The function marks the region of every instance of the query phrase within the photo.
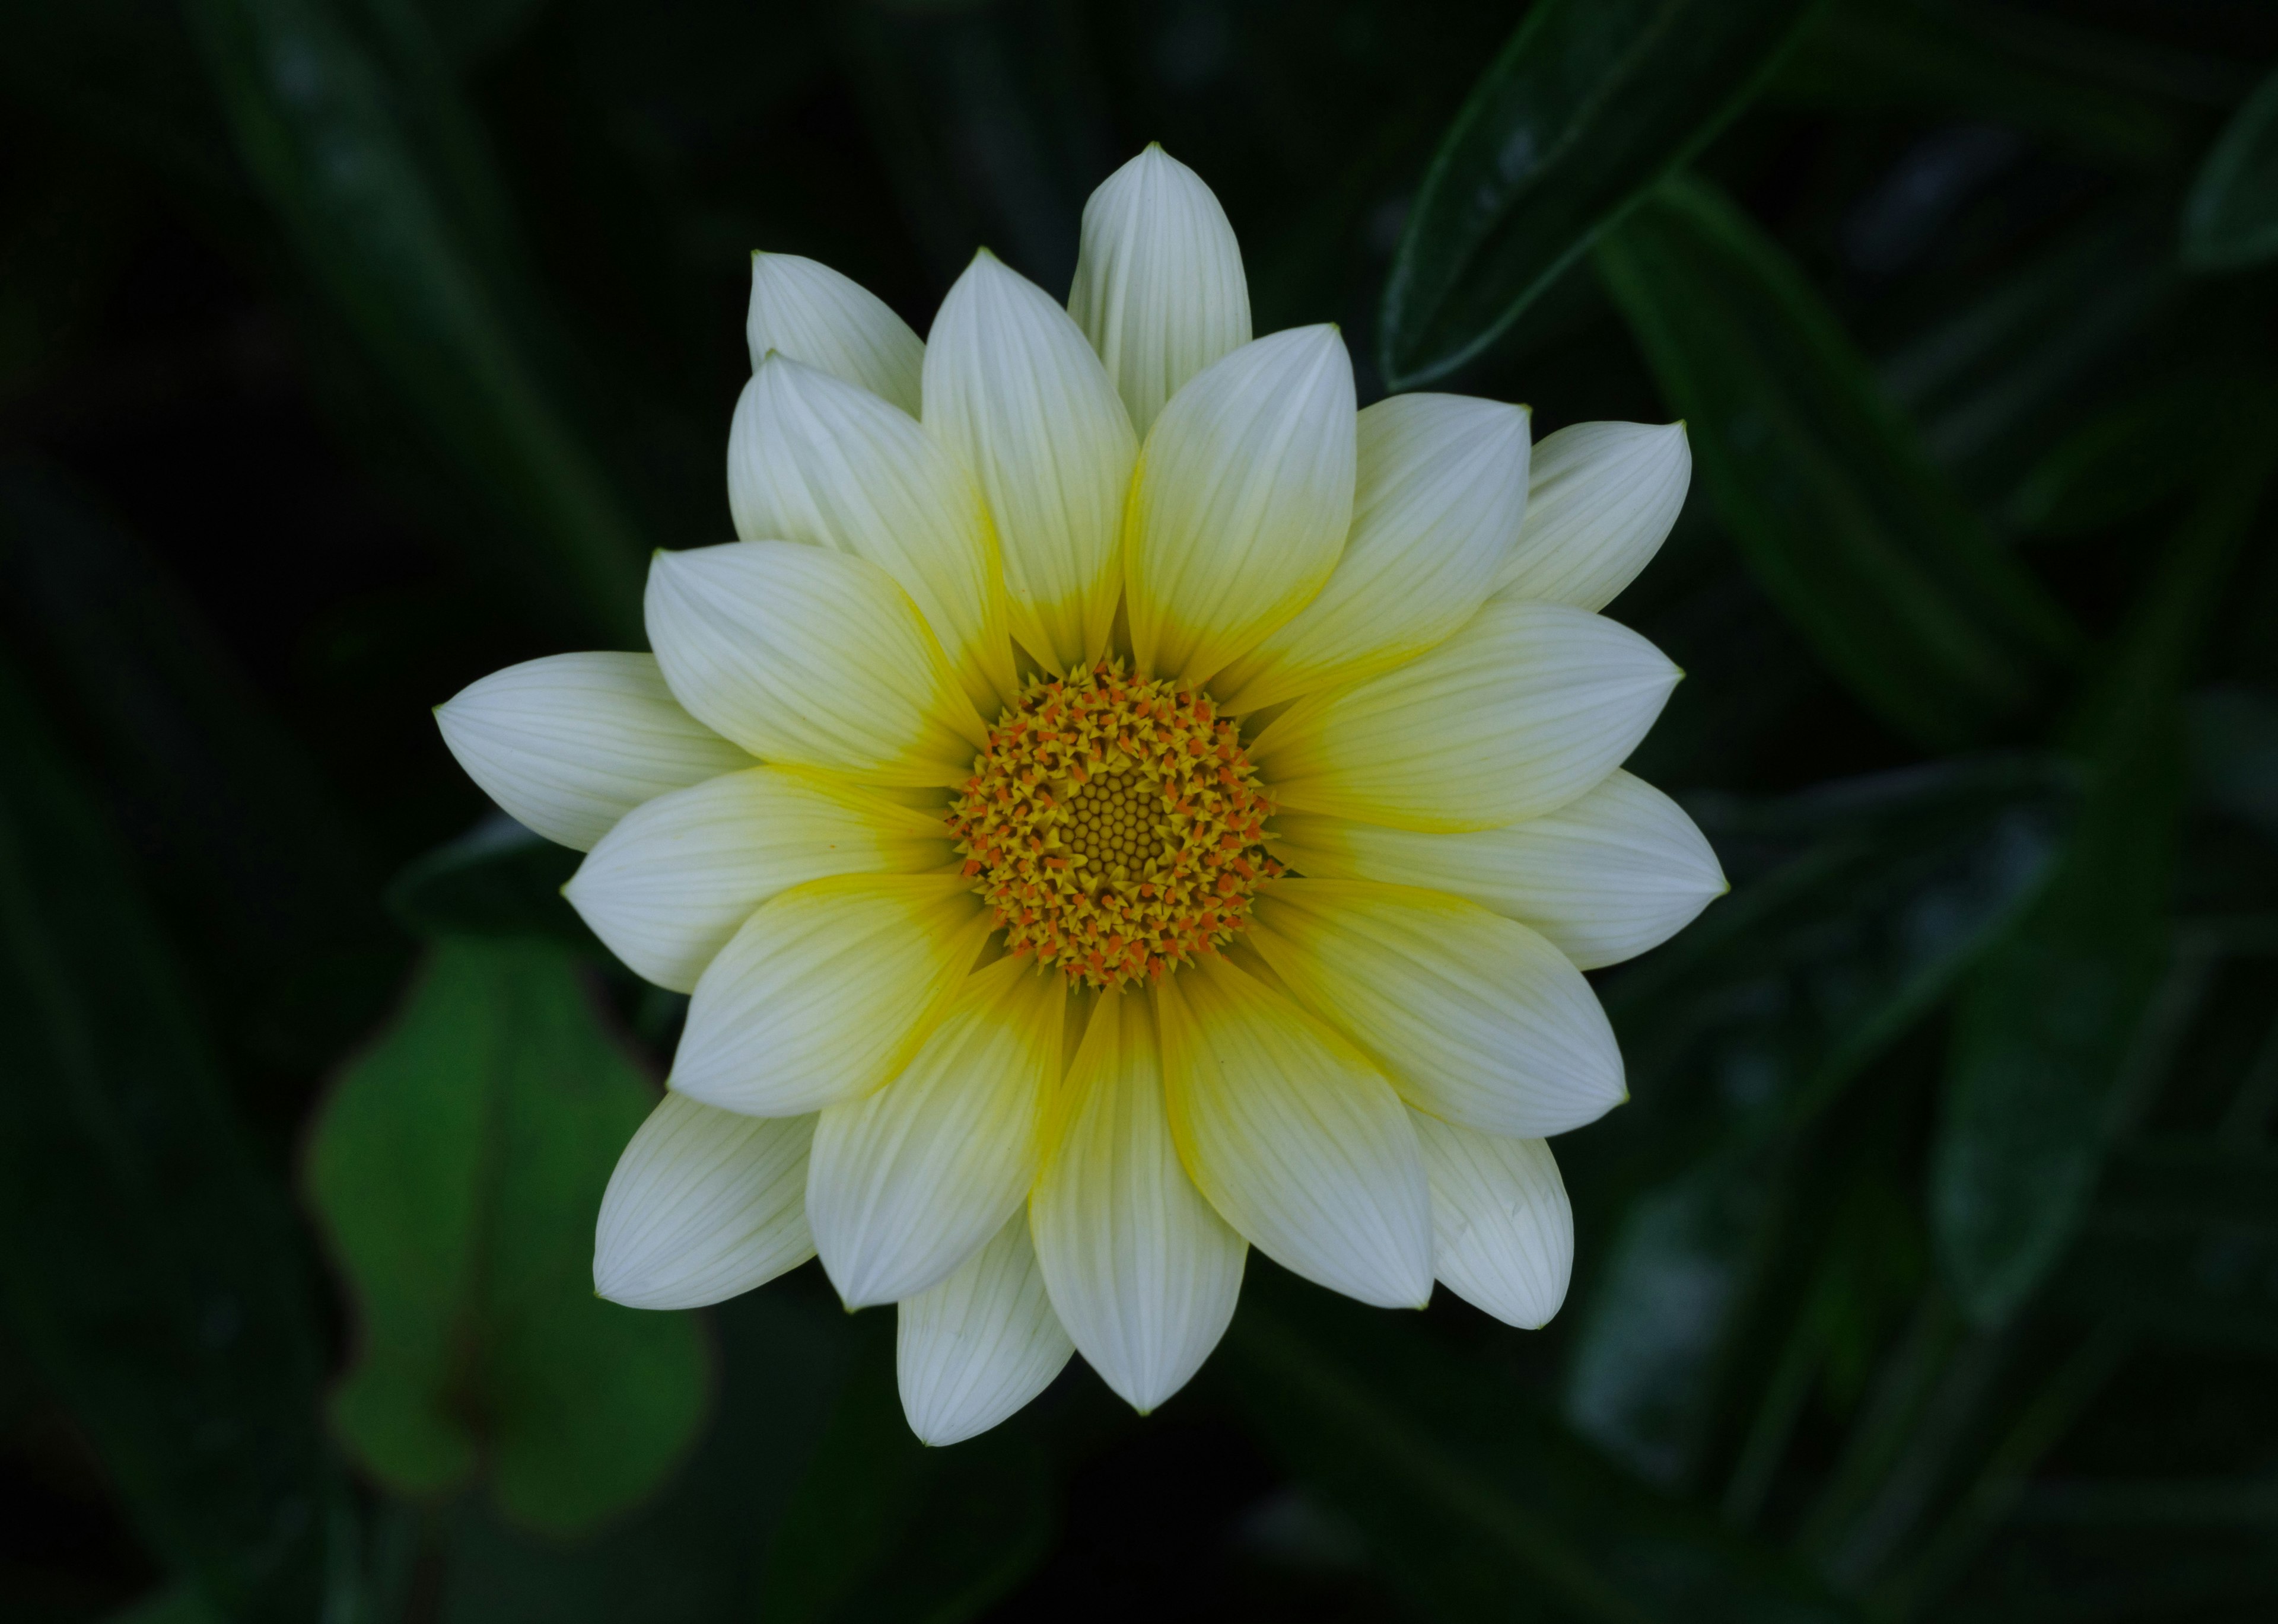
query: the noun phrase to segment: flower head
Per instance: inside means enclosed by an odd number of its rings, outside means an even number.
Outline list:
[[[913,1429],[939,1444],[991,1427],[1039,1391],[1076,1351],[1142,1411],[1188,1381],[1230,1321],[1249,1246],[1329,1288],[1383,1306],[1421,1306],[1438,1280],[1511,1324],[1544,1323],[1566,1289],[1571,1218],[1545,1137],[1587,1124],[1624,1097],[1619,1049],[1583,972],[1664,940],[1724,888],[1714,854],[1672,802],[1620,769],[1679,675],[1645,639],[1595,613],[1641,568],[1671,526],[1690,473],[1681,427],[1583,423],[1532,446],[1525,408],[1448,395],[1403,395],[1356,412],[1351,366],[1334,327],[1252,337],[1239,249],[1218,202],[1193,172],[1150,148],[1094,194],[1067,309],[983,252],[948,294],[926,342],[855,284],[808,260],[755,255],[749,338],[754,369],[730,430],[729,497],[739,542],[656,557],[646,603],[654,654],[559,655],[494,674],[438,713],[447,742],[476,782],[531,829],[589,852],[568,894],[599,936],[645,978],[692,995],[665,1099],[624,1153],[600,1212],[596,1287],[633,1307],[696,1307],[753,1288],[815,1254],[848,1305],[899,1304],[901,1389]]]

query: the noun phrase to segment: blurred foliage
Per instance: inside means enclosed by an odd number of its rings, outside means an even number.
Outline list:
[[[2268,479],[2278,447],[2278,15],[2249,2],[1535,0],[853,0],[832,8],[711,0],[0,0],[0,1613],[29,1620],[1010,1620],[1040,1617],[2247,1620],[2278,1594],[2278,555]],[[1419,384],[1533,402],[1539,433],[1585,418],[1688,419],[1701,477],[1663,555],[1614,607],[1692,673],[1632,766],[1686,800],[1735,888],[1670,946],[1597,978],[1630,1057],[1632,1103],[1559,1146],[1581,1238],[1572,1300],[1546,1332],[1514,1333],[1444,1298],[1420,1316],[1357,1310],[1257,1262],[1234,1331],[1190,1391],[1143,1422],[1082,1369],[998,1431],[944,1451],[915,1446],[892,1396],[890,1315],[845,1316],[813,1270],[700,1315],[634,1315],[591,1297],[584,1256],[600,1192],[686,1007],[615,968],[557,894],[575,858],[491,817],[434,736],[427,708],[498,665],[570,646],[637,644],[643,553],[728,535],[720,453],[738,388],[747,250],[811,253],[875,287],[919,327],[977,243],[1059,293],[1089,189],[1149,139],[1203,172],[1242,233],[1259,329],[1339,321],[1368,398]]]

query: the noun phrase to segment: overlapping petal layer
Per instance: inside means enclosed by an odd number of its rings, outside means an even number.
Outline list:
[[[1054,1314],[1023,1214],[1016,1212],[990,1241],[937,1284],[901,1301],[898,1312],[897,1375],[906,1419],[913,1434],[929,1445],[952,1445],[988,1430],[1015,1413],[1052,1382],[1075,1350]]]
[[[747,542],[792,541],[833,549],[877,565],[910,595],[981,713],[990,716],[1015,690],[997,545],[979,491],[959,461],[907,414],[865,390],[779,355],[761,363],[738,400],[730,431],[727,472],[730,507],[738,538]]]
[[[1421,830],[1450,831],[1502,827],[1553,812],[1601,782],[1641,741],[1681,674],[1652,644],[1618,623],[1570,606],[1528,602],[1497,594],[1456,635],[1408,666],[1297,702],[1250,745],[1250,758],[1268,780],[1279,806]]]
[[[935,323],[924,369],[926,431],[952,450],[978,481],[1000,542],[1013,631],[1031,654],[1058,673],[1105,651],[1120,591],[1119,547],[1126,493],[1137,453],[1137,438],[1102,364],[1074,323],[1050,297],[983,250],[950,292]]]
[[[667,988],[692,992],[706,967],[763,901],[791,887],[837,873],[916,873],[948,864],[955,856],[940,819],[827,774],[787,768],[755,766],[658,797],[629,813],[597,844],[564,890],[595,934],[636,972]]]
[[[594,1289],[602,1297],[637,1308],[688,1308],[717,1302],[764,1284],[814,1254],[804,1208],[807,1154],[814,1126],[813,1117],[772,1120],[734,1115],[669,1092],[629,1143],[612,1175],[601,1204],[595,1242]]]
[[[1335,329],[1325,326],[1294,330],[1254,341],[1215,363],[1189,383],[1166,407],[1147,438],[1132,488],[1126,527],[1126,590],[1133,650],[1143,668],[1200,684],[1304,606],[1329,576],[1341,553],[1352,517],[1357,434],[1351,364]]]
[[[551,656],[508,667],[472,683],[434,713],[447,743],[468,775],[515,820],[549,840],[587,851],[629,811],[656,796],[754,764],[749,754],[690,716],[672,696],[653,655],[592,652]]]
[[[666,680],[689,713],[761,759],[844,772],[885,785],[953,785],[962,782],[987,731],[915,606],[883,568],[863,559],[782,541],[760,540],[655,556],[646,593],[647,625]]]
[[[1430,888],[1474,902],[1533,927],[1583,970],[1610,965],[1645,951],[1676,934],[1728,888],[1714,851],[1692,820],[1665,794],[1617,769],[1587,793],[1546,816],[1502,828],[1449,834],[1426,833],[1308,813],[1284,813],[1276,819],[1269,849],[1293,869],[1311,877],[1366,880]]]
[[[1039,972],[1031,961],[1007,958],[974,974],[906,1071],[887,1086],[859,1101],[830,1107],[822,1114],[810,1163],[807,1214],[825,1269],[849,1308],[898,1301],[938,1283],[994,1235],[1026,1197],[1037,1165],[1039,1115],[1046,1087],[1059,1068],[1065,987],[1061,978]]]
[[[1086,202],[1069,310],[1104,362],[1139,434],[1145,435],[1166,404],[1189,378],[1251,339],[1248,288],[1238,243],[1217,197],[1193,171],[1152,145],[1104,181]]]
[[[1355,512],[1346,547],[1323,589],[1300,613],[1219,675],[1213,685],[1229,709],[1251,712],[1314,690],[1385,671],[1437,644],[1462,626],[1484,602],[1518,535],[1528,499],[1528,414],[1521,408],[1452,395],[1412,394],[1380,401],[1358,415]]]
[[[1233,1227],[1285,1268],[1360,1300],[1384,1307],[1421,1307],[1429,1298],[1432,1273],[1429,1199],[1414,1132],[1395,1091],[1357,1050],[1287,999],[1219,957],[1211,956],[1165,980],[1157,990],[1169,1118],[1181,1160],[1196,1186]]]
[[[1036,1247],[1060,1322],[1104,1382],[1143,1414],[1185,1385],[1221,1338],[1235,1308],[1246,1253],[1246,1244],[1202,1195],[1180,1163],[1167,1117],[1154,1008],[1146,994],[1108,992],[1097,1000],[1048,1125],[1044,1155],[1029,1210]]]
[[[790,1116],[863,1097],[900,1073],[967,977],[992,920],[967,880],[953,875],[843,875],[813,881],[779,894],[759,908],[707,968],[695,987],[672,1071],[675,1088],[715,1106],[764,1116]]]
[[[1300,1001],[1371,1056],[1410,1103],[1450,1121],[1491,1133],[1538,1137],[1585,1125],[1625,1098],[1620,1050],[1595,995],[1578,969],[1543,938],[1524,926],[1442,892],[1365,881],[1289,879],[1261,896],[1255,915],[1256,949]]]
[[[753,252],[746,333],[752,366],[756,373],[771,350],[862,387],[913,416],[920,409],[923,344],[904,321],[875,295],[848,278],[813,260],[794,255]]]
[[[1544,1140],[1485,1135],[1417,1113],[1413,1119],[1427,1170],[1433,1201],[1437,1278],[1473,1305],[1514,1326],[1533,1330],[1547,1323],[1563,1303],[1571,1277],[1573,1251],[1572,1212],[1555,1159]]]
[[[1527,519],[1498,582],[1513,596],[1596,610],[1611,601],[1649,561],[1674,525],[1689,486],[1691,459],[1683,424],[1655,425],[1601,422],[1576,424],[1548,436],[1534,450]]]

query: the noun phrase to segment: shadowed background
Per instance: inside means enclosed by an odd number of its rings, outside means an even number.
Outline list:
[[[2247,1620],[2278,1608],[2278,565],[2267,484],[2278,454],[2278,16],[2246,0],[1131,0],[802,4],[699,0],[0,0],[0,1613],[28,1622],[1212,1620]],[[723,461],[753,248],[812,255],[879,292],[918,328],[979,245],[1060,296],[1089,190],[1150,139],[1203,173],[1241,233],[1258,330],[1341,323],[1366,400],[1422,386],[1531,402],[1537,435],[1589,418],[1689,421],[1697,475],[1664,553],[1613,606],[1690,674],[1631,768],[1680,797],[1715,842],[1735,888],[1675,942],[1595,980],[1624,1042],[1632,1102],[1556,1147],[1578,1212],[1575,1288],[1549,1330],[1511,1331],[1444,1293],[1420,1316],[1360,1309],[1252,1259],[1237,1323],[1194,1386],[1143,1422],[1076,1362],[1043,1400],[978,1441],[920,1449],[893,1396],[890,1314],[843,1315],[815,1268],[701,1315],[638,1315],[591,1295],[592,1220],[615,1156],[654,1098],[684,1004],[615,966],[557,896],[576,858],[505,825],[447,758],[427,710],[498,666],[565,648],[637,647],[647,553],[730,538]]]

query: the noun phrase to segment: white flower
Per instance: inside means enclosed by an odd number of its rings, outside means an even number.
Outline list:
[[[594,1277],[602,1294],[637,1307],[695,1307],[752,1288],[816,1253],[848,1305],[900,1304],[900,1381],[912,1428],[938,1444],[991,1427],[1048,1384],[1074,1349],[1143,1412],[1189,1379],[1231,1319],[1249,1244],[1328,1287],[1382,1306],[1420,1307],[1438,1279],[1513,1325],[1541,1325],[1560,1306],[1571,1260],[1571,1213],[1545,1137],[1587,1124],[1625,1096],[1620,1053],[1583,974],[1665,940],[1724,887],[1708,843],[1669,799],[1620,770],[1679,675],[1645,639],[1594,613],[1641,568],[1670,530],[1690,475],[1682,428],[1584,423],[1533,448],[1524,408],[1447,395],[1402,396],[1356,413],[1351,367],[1333,327],[1252,337],[1240,252],[1218,202],[1194,173],[1150,147],[1093,197],[1069,312],[984,252],[950,293],[924,345],[876,299],[810,261],[755,255],[749,336],[755,369],[730,432],[729,489],[739,543],[657,556],[646,606],[654,654],[568,654],[477,682],[438,713],[447,741],[478,783],[531,828],[590,852],[568,894],[597,934],[641,975],[693,995],[666,1100],[625,1151],[600,1213]]]

